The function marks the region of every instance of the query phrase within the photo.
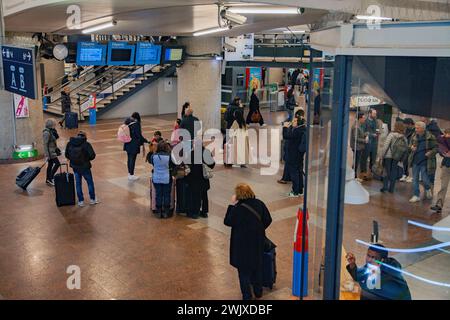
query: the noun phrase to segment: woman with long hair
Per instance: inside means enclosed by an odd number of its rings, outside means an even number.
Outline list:
[[[242,168],[246,168],[246,164],[249,163],[250,155],[249,139],[248,130],[244,117],[242,112],[236,111],[234,117],[235,115],[235,120],[231,128],[230,132],[230,136],[232,155],[231,159],[234,166],[239,166]]]
[[[261,114],[260,109],[260,103],[259,99],[256,94],[256,88],[252,89],[252,93],[249,106],[249,112],[246,121],[247,124],[254,123],[259,123],[261,127],[262,126],[264,125],[264,120]]]

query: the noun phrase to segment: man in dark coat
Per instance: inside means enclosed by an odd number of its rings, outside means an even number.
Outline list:
[[[299,119],[295,117],[290,127],[288,122],[286,123],[283,129],[283,138],[287,144],[286,149],[285,164],[286,168],[286,172],[290,179],[293,183],[293,189],[291,193],[289,193],[289,197],[300,197],[303,193],[303,166],[304,156],[305,152],[301,152],[301,147],[304,137],[306,133],[306,129],[304,125],[299,126]]]
[[[94,183],[91,169],[92,167],[91,162],[95,159],[96,155],[91,145],[87,140],[86,133],[80,131],[77,136],[71,138],[66,148],[65,157],[70,160],[70,165],[73,169],[76,182],[76,188],[78,199],[78,205],[83,208],[84,204],[84,198],[82,188],[82,177],[87,181],[90,198],[90,204],[95,205],[99,203],[96,197]]]
[[[70,94],[70,89],[69,87],[65,87],[65,88],[61,93],[61,113],[63,114],[63,118],[59,121],[60,126],[62,127],[66,120],[67,114],[71,112],[71,108],[72,104]]]
[[[198,132],[197,130],[201,129],[200,124],[200,120],[196,117],[193,114],[193,110],[190,106],[185,112],[185,116],[182,120],[180,125],[180,129],[184,129],[188,131],[190,133],[191,139],[192,140],[194,140]],[[196,122],[197,124],[198,127],[196,127]]]
[[[191,152],[191,157],[190,172],[184,180],[187,185],[187,191],[188,197],[187,202],[187,216],[193,219],[198,219],[199,217],[208,218],[209,205],[208,194],[208,190],[210,190],[210,181],[204,177],[204,170],[203,166],[205,165],[212,169],[215,167],[215,163],[211,153],[208,149],[204,148],[201,140],[195,140],[193,149]],[[195,153],[201,151],[201,163],[196,163]]]
[[[398,261],[393,258],[389,258],[384,246],[377,244],[370,247],[367,252],[366,263],[363,267],[357,268],[355,256],[350,252],[347,256],[348,263],[347,270],[354,280],[358,282],[362,290],[362,300],[411,300],[411,295],[408,285],[401,272],[402,267]]]
[[[265,230],[272,224],[272,219],[269,211],[264,203],[256,198],[255,195],[249,186],[245,184],[241,184],[236,187],[236,195],[233,196],[232,203],[228,208],[224,221],[225,225],[231,227],[230,254],[230,264],[238,270],[241,289],[244,301],[252,299],[251,286],[257,299],[262,297],[264,242],[265,244]],[[252,208],[254,212],[248,209],[248,207]]]
[[[140,152],[141,147],[146,143],[150,143],[147,139],[143,137],[142,132],[141,126],[140,122],[132,118],[128,118],[125,123],[129,126],[131,140],[129,143],[125,143],[123,150],[127,152],[128,159],[127,163],[129,176],[128,175],[128,180],[133,181],[140,179],[134,175],[135,167],[137,156]]]

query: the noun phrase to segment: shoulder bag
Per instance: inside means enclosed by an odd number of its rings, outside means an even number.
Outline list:
[[[276,246],[266,235],[265,237],[264,246],[264,250],[265,252],[269,252],[276,248]],[[250,206],[244,203],[240,205],[242,206],[252,213],[254,215],[255,215],[263,228],[264,229],[266,228],[264,228],[261,216],[257,213],[257,211]]]

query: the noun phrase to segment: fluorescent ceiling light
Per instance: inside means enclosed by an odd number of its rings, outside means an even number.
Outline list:
[[[384,17],[374,16],[358,15],[354,17],[359,20],[380,20],[385,21],[392,20],[392,18]]]
[[[230,12],[238,14],[301,14],[300,9],[301,8],[291,7],[270,7],[270,8],[260,6],[262,7],[231,7],[227,9]]]
[[[216,33],[228,30],[230,29],[227,27],[219,27],[217,28],[208,29],[200,31],[194,33],[193,36],[200,36],[209,34]]]
[[[86,29],[82,31],[83,34],[87,34],[96,32],[97,31],[103,30],[109,28],[110,28],[116,25],[117,23],[116,21],[112,21],[107,23],[102,24],[89,28]]]
[[[291,33],[298,34],[303,34],[307,32],[304,30],[294,30],[290,31],[288,30],[284,30],[283,33],[288,34],[293,34]]]

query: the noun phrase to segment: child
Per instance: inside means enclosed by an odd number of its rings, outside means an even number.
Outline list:
[[[160,131],[156,131],[154,134],[153,138],[151,142],[153,145],[153,143],[157,142],[162,139],[162,133]]]

